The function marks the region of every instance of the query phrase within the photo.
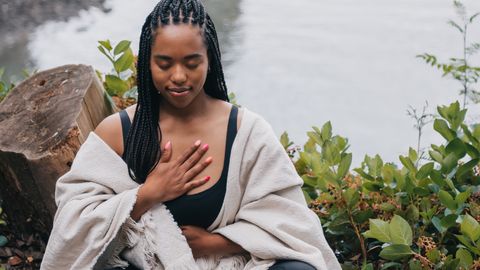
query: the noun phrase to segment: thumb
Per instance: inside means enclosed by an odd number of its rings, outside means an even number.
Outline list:
[[[170,161],[172,154],[172,145],[171,141],[169,141],[165,144],[161,158],[161,162],[166,162]]]

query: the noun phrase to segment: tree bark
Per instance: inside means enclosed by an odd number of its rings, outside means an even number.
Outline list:
[[[54,197],[56,180],[62,175],[68,171],[80,146],[103,118],[115,112],[116,108],[108,97],[94,71],[91,67],[83,65],[67,65],[38,73],[23,82],[13,89],[0,105],[0,193],[2,200],[2,206],[7,216],[8,227],[18,234],[29,234],[35,232],[47,238],[51,229],[56,208]]]

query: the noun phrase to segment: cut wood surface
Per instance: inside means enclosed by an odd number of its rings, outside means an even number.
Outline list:
[[[46,237],[51,229],[56,207],[54,199],[55,183],[60,176],[69,170],[72,161],[80,146],[103,118],[113,113],[116,109],[104,90],[94,71],[90,66],[80,65],[67,65],[38,73],[23,82],[13,89],[0,105],[0,194],[3,201],[2,205],[6,213],[10,228],[14,229],[18,233],[24,233],[39,232]]]

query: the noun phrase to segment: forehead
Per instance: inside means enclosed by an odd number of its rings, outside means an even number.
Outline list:
[[[203,39],[202,30],[198,25],[184,24],[179,24],[177,25],[171,24],[169,25],[161,26],[157,28],[152,47],[152,55],[159,54],[165,55],[173,57],[177,56],[182,57],[183,55],[195,53],[204,54],[206,53],[206,48]]]

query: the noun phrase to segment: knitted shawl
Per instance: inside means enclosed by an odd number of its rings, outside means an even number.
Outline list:
[[[91,132],[80,148],[69,171],[57,180],[55,198],[58,208],[54,218],[54,223],[41,266],[42,270],[59,269],[104,269],[118,266],[125,267],[130,263],[141,269],[193,270],[226,269],[267,269],[279,259],[303,260],[318,269],[341,269],[335,256],[325,239],[319,219],[307,206],[301,188],[303,181],[298,175],[291,161],[268,123],[261,116],[242,107],[243,117],[232,147],[229,165],[225,198],[218,217],[207,230],[222,235],[243,247],[250,254],[223,257],[211,256],[194,259],[190,247],[173,217],[164,204],[158,204],[145,213],[137,223],[129,217],[135,203],[139,184],[130,179],[126,163],[95,133]]]

